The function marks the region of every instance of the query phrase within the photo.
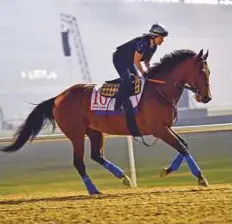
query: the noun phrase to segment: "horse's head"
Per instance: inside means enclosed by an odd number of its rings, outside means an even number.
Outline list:
[[[193,91],[196,95],[196,99],[198,102],[207,103],[211,100],[211,95],[210,91],[209,78],[210,72],[207,64],[208,50],[206,54],[204,54],[202,49],[198,54],[193,51],[192,50],[181,50],[176,50],[168,54],[161,58],[160,62],[151,67],[148,71],[147,78],[148,82],[163,83],[165,84],[157,89],[165,95],[173,98],[172,100],[178,100],[182,91],[180,92],[173,91],[173,88],[180,87],[182,88],[177,88],[183,90],[183,87],[187,88]],[[188,86],[184,85],[188,83]]]
[[[186,83],[191,87],[194,92],[196,96],[196,99],[198,102],[207,103],[212,99],[210,89],[209,79],[210,71],[207,64],[208,50],[206,54],[203,54],[203,48],[199,53],[194,56],[193,59],[188,62],[191,63],[187,65],[188,67],[188,74],[186,74]]]

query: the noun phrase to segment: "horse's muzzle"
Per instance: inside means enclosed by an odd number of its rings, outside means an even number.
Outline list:
[[[202,102],[205,103],[207,103],[212,100],[212,97],[208,96],[206,96],[202,98]]]
[[[204,103],[209,103],[207,102],[211,101],[212,97],[211,96],[207,96],[203,97],[200,95],[195,95],[195,98],[197,102]]]

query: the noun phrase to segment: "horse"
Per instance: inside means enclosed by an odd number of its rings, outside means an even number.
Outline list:
[[[172,128],[177,115],[176,109],[178,101],[185,87],[192,90],[195,94],[197,102],[207,103],[212,99],[210,89],[209,77],[210,71],[207,63],[208,51],[205,55],[202,48],[199,53],[190,50],[181,49],[173,51],[163,56],[158,63],[150,67],[147,73],[144,83],[144,89],[135,116],[137,125],[142,135],[151,135],[164,141],[178,152],[177,156],[172,162],[169,167],[162,170],[160,176],[165,176],[179,168],[184,159],[192,173],[198,180],[198,184],[202,186],[208,186],[208,182],[198,165],[188,150],[188,145],[185,139],[179,136]],[[122,180],[125,185],[131,186],[130,179],[122,169],[110,161],[105,158],[103,147],[105,133],[112,135],[130,135],[126,122],[124,114],[120,113],[101,115],[94,113],[91,109],[91,95],[97,84],[87,84],[83,83],[72,86],[56,96],[40,103],[33,109],[24,122],[19,128],[15,134],[13,142],[9,145],[1,149],[2,152],[14,152],[20,149],[29,140],[33,140],[45,125],[52,124],[54,130],[57,125],[70,141],[73,147],[73,163],[81,178],[89,194],[93,195],[101,193],[94,184],[86,172],[86,167],[84,161],[84,146],[85,136],[89,137],[91,145],[91,158],[102,166],[116,177]]]

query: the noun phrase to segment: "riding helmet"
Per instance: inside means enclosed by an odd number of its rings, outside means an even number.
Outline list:
[[[164,26],[157,23],[153,25],[152,24],[151,30],[150,28],[149,33],[152,37],[159,36],[159,35],[164,37],[168,36],[168,32]]]

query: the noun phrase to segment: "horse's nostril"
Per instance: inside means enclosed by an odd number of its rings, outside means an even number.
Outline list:
[[[207,96],[206,95],[203,99],[204,104],[205,103],[209,103],[207,102],[211,101],[212,98]]]

